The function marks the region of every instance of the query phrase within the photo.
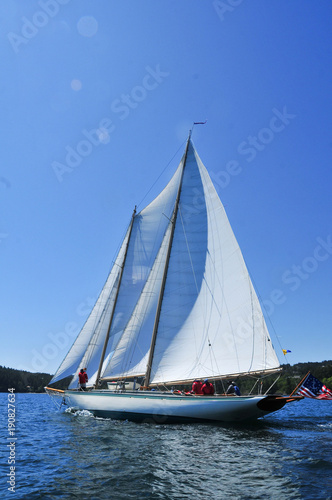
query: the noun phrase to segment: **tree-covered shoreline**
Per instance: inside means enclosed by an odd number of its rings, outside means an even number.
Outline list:
[[[280,377],[269,392],[273,393],[290,394],[296,387],[307,373],[309,371],[329,388],[332,388],[332,360],[327,361],[300,363],[293,365],[282,365],[282,372]],[[40,393],[44,392],[44,387],[48,385],[52,377],[52,374],[42,373],[31,373],[26,371],[0,366],[0,392],[7,392],[9,388],[14,388],[16,393],[26,393],[31,392],[36,393]],[[255,378],[251,377],[244,377],[236,380],[243,394],[250,392],[255,382]],[[262,393],[266,392],[276,379],[275,375],[262,379]],[[51,386],[60,389],[67,389],[70,378],[67,378]],[[227,385],[227,381],[222,382],[217,381],[217,392],[221,394]],[[257,385],[253,391],[254,394],[258,392]],[[190,387],[182,387],[186,390]]]
[[[332,388],[332,360],[327,360],[320,362],[313,362],[299,363],[292,365],[287,364],[281,365],[282,371],[279,379],[274,383],[276,379],[276,374],[268,376],[262,379],[259,384],[262,382],[262,393],[268,392],[270,394],[281,394],[288,395],[292,393],[309,371],[318,379],[328,387]],[[242,394],[249,393],[252,389],[255,382],[255,377],[244,377],[236,380],[240,386]],[[255,394],[259,393],[258,392],[257,384],[252,393]]]
[[[53,375],[46,373],[32,373],[27,371],[4,367],[0,365],[0,392],[7,392],[9,388],[14,388],[16,393],[44,393],[44,387],[48,385]],[[65,389],[68,385],[68,378],[63,380],[55,386],[60,389]]]

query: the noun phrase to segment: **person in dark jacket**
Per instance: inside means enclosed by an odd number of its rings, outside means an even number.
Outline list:
[[[226,394],[232,395],[232,394],[240,396],[241,395],[240,391],[238,387],[234,381],[230,381],[229,384],[230,384],[226,392]]]
[[[215,391],[214,390],[214,386],[207,380],[209,379],[205,379],[202,388],[202,393],[205,395],[213,395]]]

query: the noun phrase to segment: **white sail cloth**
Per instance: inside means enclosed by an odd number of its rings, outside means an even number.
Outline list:
[[[172,215],[175,200],[178,188],[181,169],[181,164],[171,180],[158,197],[134,218],[130,241],[128,239],[130,231],[128,230],[110,274],[100,295],[88,319],[68,353],[50,382],[53,383],[66,377],[75,374],[69,387],[74,389],[78,384],[77,374],[80,368],[86,367],[89,375],[89,386],[95,383],[101,356],[114,306],[117,289],[120,284],[120,288],[109,335],[109,339],[101,373],[115,373],[114,366],[116,366],[116,374],[122,373],[126,370],[125,363],[131,358],[125,338],[136,343],[132,335],[138,335],[139,322],[145,320],[146,325],[145,336],[141,335],[140,340],[141,347],[134,353],[135,357],[131,362],[131,366],[136,362],[142,366],[142,349],[147,352],[150,346],[151,330],[149,326],[152,321],[151,317],[155,312],[156,305],[152,302],[158,297],[158,291],[155,284],[147,281],[150,274],[156,277],[156,271],[150,272],[158,256],[162,255],[161,249],[164,238],[169,226],[169,220]],[[146,321],[144,310],[150,308],[150,319]],[[122,266],[124,266],[121,284],[119,280]],[[115,354],[114,361],[108,369],[108,364]],[[128,246],[125,264],[124,260],[127,244]],[[121,345],[122,349],[123,359],[120,359]],[[156,266],[161,265],[160,256]],[[154,298],[150,295],[154,288]],[[151,296],[152,304],[148,303]],[[139,370],[145,371],[145,366]],[[123,335],[125,339],[120,343]]]
[[[114,265],[95,305],[81,331],[61,364],[52,379],[50,384],[79,372],[79,368],[87,368],[90,375],[89,386],[95,382],[92,374],[96,375],[110,319],[115,297],[117,285],[128,239],[129,232],[128,230],[125,237]],[[77,386],[78,380],[76,375],[70,384],[70,388]]]
[[[156,340],[151,373],[151,383],[163,383],[190,380],[194,378],[213,377],[231,374],[271,370],[279,367],[279,362],[273,348],[259,303],[250,279],[240,250],[220,200],[204,166],[190,143],[186,160],[174,235]],[[166,232],[164,239],[156,239],[161,246],[138,300],[133,315],[123,330],[122,336],[108,365],[103,374],[103,378],[140,375],[145,372],[161,278],[162,267],[165,259],[168,236]],[[156,201],[141,212],[142,230],[147,211],[154,220],[165,222],[164,211]],[[133,254],[141,252],[140,247],[144,245],[144,237],[136,233]],[[162,192],[172,200],[167,206],[173,208],[167,212],[169,219],[175,203],[175,189]],[[176,184],[180,182],[179,168],[176,173]]]
[[[170,230],[170,224],[180,180],[182,165],[182,161],[176,172],[167,186],[160,195],[136,216],[131,237],[118,299],[115,311],[116,319],[111,329],[111,338],[108,350],[113,352],[110,362],[103,372],[102,377],[106,378],[119,376],[140,375],[145,374],[147,361],[163,272]],[[117,332],[121,332],[121,337],[115,337]]]
[[[152,362],[151,383],[172,382],[277,369],[280,365],[267,330],[263,315],[240,250],[220,200],[208,174],[190,142],[188,150],[170,182],[155,200],[134,217],[130,239],[126,236],[115,264],[94,309],[70,351],[53,378],[53,382],[77,371],[78,367],[87,367],[94,380],[113,309],[114,313],[101,378],[140,376],[146,372],[152,334],[170,237],[172,221],[177,194],[180,186],[180,195],[172,245]],[[120,269],[123,265],[123,276],[119,285]],[[119,286],[116,304],[114,300]]]
[[[260,306],[249,276],[240,250],[220,200],[205,168],[195,151],[190,144],[186,164],[174,237],[159,325],[152,367],[151,383],[191,380],[197,378],[267,370],[279,367],[279,362],[272,345]]]

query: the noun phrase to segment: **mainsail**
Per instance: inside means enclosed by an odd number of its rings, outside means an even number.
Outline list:
[[[70,351],[53,378],[52,382],[77,372],[80,367],[87,367],[94,384],[105,340],[105,357],[101,361],[101,379],[144,376],[149,363],[149,383],[154,384],[184,382],[199,378],[212,378],[249,373],[274,372],[280,366],[270,338],[260,306],[240,250],[220,200],[209,176],[189,139],[186,151],[171,181],[155,200],[133,217],[131,230],[127,234],[106,284],[90,316]],[[150,362],[149,357],[152,333],[155,327],[156,335]],[[73,378],[72,387],[78,381]],[[163,278],[165,286],[161,289]]]
[[[271,342],[260,306],[239,248],[221,202],[206,170],[191,144],[190,144],[185,170],[172,251],[170,261],[153,362],[151,383],[192,380],[192,379],[272,370],[280,366]]]

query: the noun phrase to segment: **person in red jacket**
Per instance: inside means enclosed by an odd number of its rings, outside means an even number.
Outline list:
[[[192,387],[192,393],[199,395],[201,395],[203,394],[202,390],[202,386],[203,386],[202,382],[196,379],[197,380],[194,380]]]
[[[207,380],[209,379],[205,379],[204,381],[204,385],[202,387],[202,393],[205,395],[213,395],[215,391],[214,390],[214,386]]]
[[[86,370],[87,372],[87,368],[83,368],[84,373],[85,377],[86,384],[88,381],[88,376]]]
[[[80,386],[81,390],[86,390],[86,374],[83,369],[81,369],[78,375],[79,381]]]

